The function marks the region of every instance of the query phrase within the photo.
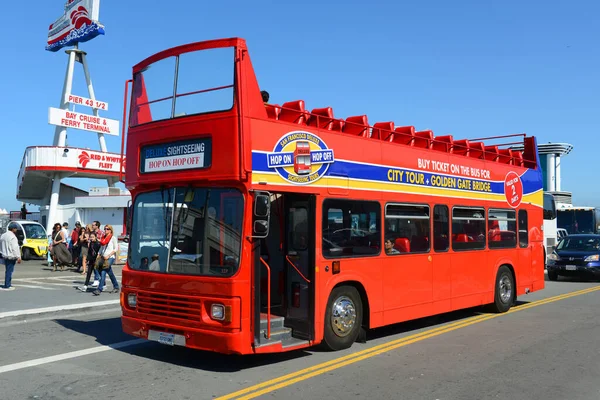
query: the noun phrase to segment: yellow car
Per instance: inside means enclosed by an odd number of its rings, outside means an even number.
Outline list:
[[[16,234],[21,250],[23,260],[28,260],[35,257],[45,258],[47,256],[48,244],[48,237],[45,229],[42,225],[35,221],[18,220],[9,222],[12,223],[16,223],[18,227]]]

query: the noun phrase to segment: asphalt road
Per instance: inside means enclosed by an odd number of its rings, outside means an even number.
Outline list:
[[[547,282],[546,290],[522,298],[518,307],[506,314],[487,314],[478,309],[431,318],[371,331],[365,344],[355,343],[351,349],[342,352],[298,351],[292,353],[243,357],[219,355],[141,341],[121,333],[119,312],[61,317],[26,323],[0,325],[0,399],[62,399],[95,397],[125,399],[287,399],[497,399],[600,399],[600,286],[597,282],[571,281]]]

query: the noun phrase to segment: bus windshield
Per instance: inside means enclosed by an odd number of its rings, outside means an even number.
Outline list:
[[[544,193],[543,198],[543,205],[544,209],[543,214],[543,219],[546,220],[554,220],[556,217],[556,209],[554,197],[550,194],[546,193]]]
[[[585,210],[577,209],[575,210],[561,210],[558,214],[558,227],[566,229],[569,234],[584,233],[595,233],[595,215],[593,210]]]
[[[182,116],[229,110],[233,107],[234,95],[234,47],[225,47],[185,53],[158,60],[134,75],[130,121],[130,127],[150,122],[174,118]]]
[[[174,274],[230,276],[237,271],[240,259],[243,207],[243,196],[237,189],[177,187],[142,193],[137,196],[133,208],[133,217],[128,259],[130,268],[140,270]]]

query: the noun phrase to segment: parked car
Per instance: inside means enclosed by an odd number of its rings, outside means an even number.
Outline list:
[[[38,222],[25,220],[10,221],[18,225],[16,235],[22,254],[22,260],[28,260],[36,257],[41,258],[45,258],[47,254],[48,244],[48,237],[45,228],[40,224]]]
[[[600,278],[600,234],[574,234],[562,238],[553,252],[548,258],[547,271],[548,269],[548,278],[552,281],[558,280],[558,276],[584,276],[596,278]]]

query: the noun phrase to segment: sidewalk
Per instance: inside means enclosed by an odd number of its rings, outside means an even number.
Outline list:
[[[13,291],[6,291],[0,290],[0,323],[8,321],[23,321],[33,318],[39,318],[58,313],[109,310],[119,310],[119,295],[105,292],[98,296],[94,296],[91,291],[84,293],[77,289],[85,280],[85,276],[68,269],[62,272],[55,272],[42,260],[23,261],[16,265],[12,280]],[[122,265],[113,266],[113,270],[120,285]],[[4,283],[4,268],[0,268],[0,281]],[[112,285],[107,275],[107,287],[112,290]]]

